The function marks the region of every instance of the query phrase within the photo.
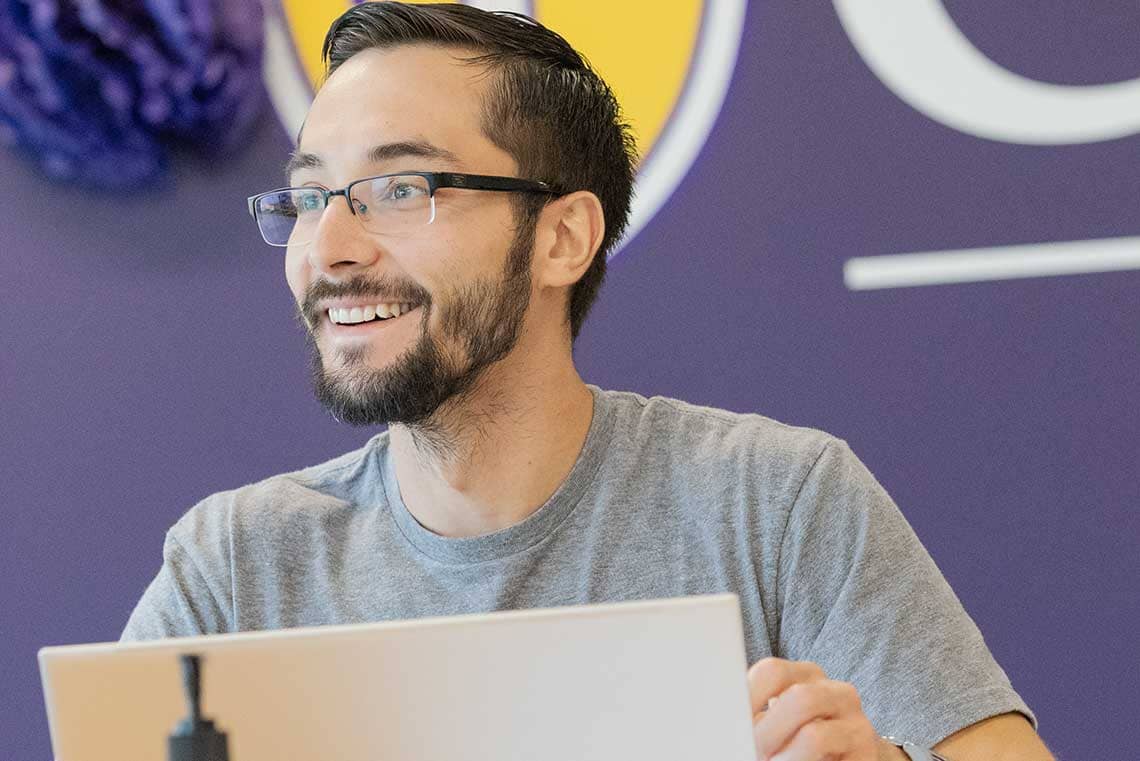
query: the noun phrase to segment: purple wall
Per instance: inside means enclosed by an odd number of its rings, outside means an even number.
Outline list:
[[[763,414],[845,436],[891,492],[983,631],[993,651],[1042,722],[1042,734],[1061,758],[1111,758],[1140,745],[1136,700],[1140,510],[1140,271],[857,293],[844,289],[841,263],[850,256],[1140,234],[1140,136],[1071,147],[1028,147],[984,141],[943,127],[912,110],[883,87],[854,52],[829,4],[785,1],[753,5],[729,99],[697,165],[661,213],[619,257],[575,352],[589,381]],[[356,446],[372,432],[336,426],[310,398],[305,344],[294,323],[279,252],[262,246],[243,208],[246,194],[276,185],[289,140],[269,113],[247,151],[220,166],[178,156],[170,186],[143,196],[101,201],[44,181],[23,160],[0,153],[0,504],[6,514],[0,540],[0,674],[4,682],[0,759],[50,758],[35,652],[42,645],[114,639],[159,563],[163,531],[206,494],[321,460]],[[1012,70],[1049,81],[1086,84],[1140,77],[1140,5],[1120,2],[1022,11],[957,0],[946,5],[981,50]]]

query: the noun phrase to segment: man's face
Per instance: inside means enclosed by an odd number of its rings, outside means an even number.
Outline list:
[[[531,293],[530,260],[534,229],[515,230],[516,217],[508,194],[442,188],[435,193],[435,220],[400,236],[365,230],[342,196],[332,196],[309,242],[287,248],[286,273],[314,348],[314,380],[318,398],[341,420],[355,424],[424,423],[442,403],[469,389],[490,365],[507,355],[518,341]],[[289,184],[338,189],[359,178],[406,171],[441,171],[516,176],[516,163],[482,134],[479,121],[486,72],[457,61],[455,51],[425,45],[361,52],[343,64],[320,90],[308,115]],[[339,324],[334,318],[340,309],[379,307],[379,316],[389,313],[387,305],[402,305],[399,315],[357,324]]]

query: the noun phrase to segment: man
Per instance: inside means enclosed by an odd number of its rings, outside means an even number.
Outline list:
[[[288,171],[290,188],[254,196],[249,205],[267,242],[285,247],[286,276],[313,347],[316,394],[338,419],[357,425],[391,425],[360,449],[322,465],[207,498],[168,533],[163,566],[126,625],[125,639],[400,618],[730,591],[741,596],[759,756],[791,761],[904,759],[904,752],[878,734],[896,735],[960,761],[1050,758],[1032,725],[1035,720],[988,652],[981,636],[892,502],[844,443],[818,431],[785,426],[768,419],[597,389],[582,383],[570,349],[604,274],[606,256],[626,224],[633,177],[633,149],[611,92],[562,38],[528,20],[456,5],[424,6],[376,3],[355,7],[334,23],[323,48],[330,74],[314,101]]]

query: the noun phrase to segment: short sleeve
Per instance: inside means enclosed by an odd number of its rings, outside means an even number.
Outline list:
[[[133,611],[119,641],[135,641],[225,632],[231,630],[232,598],[231,586],[224,576],[228,576],[228,565],[223,558],[194,557],[201,548],[227,544],[215,528],[202,520],[202,513],[208,505],[202,504],[193,509],[168,531],[163,545],[163,563],[157,574],[148,586]]]
[[[986,646],[980,632],[893,501],[843,441],[829,441],[808,474],[791,509],[779,554],[777,596],[779,610],[778,657],[816,662],[833,679],[852,682],[858,689],[865,712],[878,732],[929,747],[958,730],[989,717],[1008,712],[1021,712],[1036,726],[1036,720]]]

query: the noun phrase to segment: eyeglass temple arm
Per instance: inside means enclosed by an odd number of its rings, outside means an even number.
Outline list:
[[[466,188],[480,190],[527,192],[547,193],[557,195],[558,191],[545,182],[513,178],[491,176],[447,173],[434,173],[433,178],[436,187]]]

